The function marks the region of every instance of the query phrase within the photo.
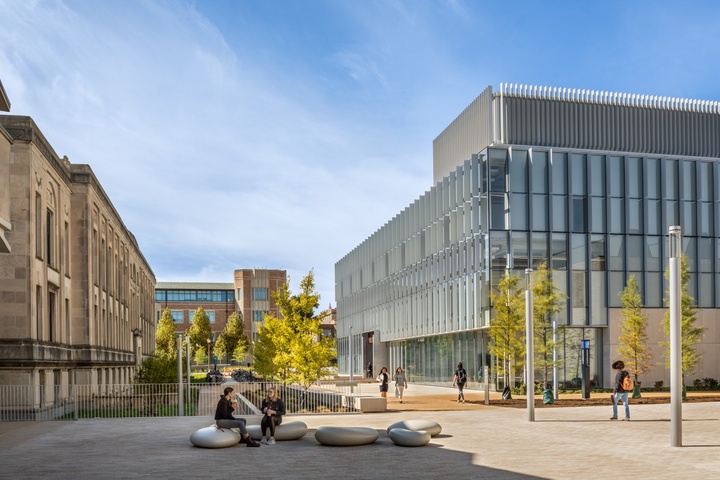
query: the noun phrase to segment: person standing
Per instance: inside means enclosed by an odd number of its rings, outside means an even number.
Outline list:
[[[387,367],[382,367],[381,371],[378,376],[376,380],[380,383],[380,391],[381,397],[386,397],[387,395],[389,380],[389,376],[387,372]]]
[[[625,414],[623,421],[630,421],[630,413],[628,401],[628,394],[629,392],[623,389],[623,381],[625,377],[629,375],[629,371],[625,370],[625,365],[623,361],[620,360],[613,362],[612,367],[616,372],[612,399],[613,403],[613,415],[610,420],[618,420],[618,401],[621,400],[624,406]]]
[[[215,415],[216,426],[219,428],[239,428],[241,435],[241,439],[239,443],[245,443],[247,447],[258,447],[261,445],[251,438],[248,433],[246,427],[246,420],[243,418],[234,418],[233,412],[237,406],[237,401],[234,401],[233,394],[234,391],[232,387],[226,387],[223,395],[218,402]]]
[[[261,409],[264,415],[261,421],[262,437],[261,442],[270,445],[275,444],[275,428],[282,423],[282,416],[287,412],[283,400],[278,397],[277,389],[274,387],[270,387],[267,392],[266,397],[262,402]],[[270,435],[266,438],[266,431],[270,429]]]
[[[458,390],[458,397],[457,402],[460,403],[460,402],[465,403],[463,389],[467,380],[467,373],[463,366],[462,362],[458,362],[454,375],[453,382],[453,386],[457,386]]]
[[[395,387],[395,394],[396,398],[399,398],[401,404],[403,401],[403,395],[404,391],[407,387],[407,383],[405,375],[402,368],[398,367],[394,375]]]
[[[372,378],[373,376],[373,369],[372,362],[369,362],[366,370],[367,378]]]

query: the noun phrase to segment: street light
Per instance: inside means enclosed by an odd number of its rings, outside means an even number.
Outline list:
[[[533,342],[534,338],[533,321],[533,303],[532,280],[532,269],[529,268],[525,270],[526,288],[525,298],[526,308],[526,350],[527,354],[526,365],[526,381],[527,399],[528,421],[535,421],[534,408],[534,361]]]
[[[207,357],[208,355],[208,373],[210,370],[210,355],[211,339],[208,338],[207,340],[208,352]]]
[[[669,226],[669,282],[670,342],[671,416],[671,447],[682,447],[682,372],[681,297],[682,293],[681,280],[681,261],[682,247],[681,226]]]

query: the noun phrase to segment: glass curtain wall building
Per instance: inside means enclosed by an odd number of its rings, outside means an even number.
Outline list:
[[[716,102],[542,87],[502,85],[497,93],[490,86],[434,141],[434,186],[335,264],[338,326],[338,358],[341,373],[359,375],[365,365],[405,368],[412,382],[449,383],[457,361],[464,362],[471,381],[481,381],[482,368],[488,365],[493,383],[500,389],[503,385],[495,373],[496,360],[488,352],[490,320],[494,314],[489,294],[507,270],[520,275],[544,262],[553,270],[553,282],[568,298],[555,320],[560,327],[556,354],[562,360],[557,377],[562,388],[580,384],[580,340],[590,340],[590,383],[600,386],[611,386],[611,361],[616,358],[621,319],[621,292],[632,274],[638,283],[649,319],[648,332],[656,366],[643,378],[647,382],[668,379],[661,346],[665,291],[666,241],[669,226],[680,225],[690,272],[689,291],[699,305],[698,323],[708,328],[699,349],[704,357],[696,376],[718,378],[718,308],[720,304],[720,104]]]

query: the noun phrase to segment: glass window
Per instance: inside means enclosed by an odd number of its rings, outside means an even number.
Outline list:
[[[638,199],[627,199],[628,209],[628,233],[643,234],[643,220],[642,201]]]
[[[663,270],[661,253],[660,250],[660,237],[656,236],[645,236],[645,248],[646,270],[654,272],[659,272]]]
[[[647,163],[645,187],[646,187],[646,198],[660,199],[660,159],[648,159]]]
[[[184,319],[182,310],[173,310],[169,313],[171,313],[172,318],[175,323],[183,323]]]
[[[490,254],[492,261],[492,269],[501,268],[506,268],[507,264],[507,257],[508,247],[507,234],[504,232],[491,232],[490,241]]]
[[[586,270],[586,239],[584,235],[575,234],[571,236],[572,249],[571,252],[571,265],[573,270]]]
[[[597,233],[606,232],[606,224],[605,220],[606,212],[606,201],[604,197],[591,197],[590,201],[591,203],[591,232]]]
[[[704,201],[712,201],[712,184],[713,186],[712,164],[708,162],[699,162],[698,177],[699,200]]]
[[[528,259],[528,247],[527,242],[528,238],[526,233],[519,233],[513,232],[511,237],[512,245],[512,250],[513,268],[523,270],[527,268],[529,264]]]
[[[663,273],[659,272],[647,272],[647,286],[644,301],[645,306],[651,308],[658,308],[663,307],[663,302],[662,281]]]
[[[156,290],[155,293],[155,301],[158,302],[162,302],[166,300],[166,296],[167,292],[164,290]]]
[[[708,238],[698,238],[697,240],[700,272],[704,272],[709,273],[713,271],[713,255],[714,239]]]
[[[548,231],[548,221],[547,219],[548,215],[547,195],[543,194],[533,194],[532,197],[533,201],[532,208],[532,229],[538,231]]]
[[[713,274],[705,273],[700,274],[699,297],[698,305],[702,308],[706,308],[713,307],[713,295],[714,289]]]
[[[678,168],[676,160],[669,160],[667,159],[664,161],[665,165],[665,173],[664,192],[665,198],[674,200],[678,198]]]
[[[619,271],[623,271],[625,266],[624,259],[625,252],[624,237],[623,235],[610,235],[608,239],[608,266],[610,270]]]
[[[695,162],[691,160],[686,160],[682,162],[683,176],[682,180],[683,186],[683,190],[682,194],[684,200],[696,200],[696,187]]]
[[[210,323],[215,323],[215,311],[210,310],[206,310],[206,313],[208,316]]]
[[[266,312],[261,310],[254,310],[252,311],[253,319],[256,322],[263,322],[264,318]]]
[[[680,203],[682,203],[683,213],[681,218],[682,235],[689,235],[693,236],[696,235],[696,203],[692,201],[684,201]]]
[[[528,177],[527,173],[528,151],[524,150],[513,150],[510,163],[510,179],[511,191],[526,193],[528,190]]]
[[[610,206],[609,210],[610,230],[611,233],[624,233],[625,229],[624,228],[625,224],[624,213],[624,199],[620,198],[609,198]]]
[[[582,154],[571,154],[571,180],[570,189],[572,194],[579,195],[586,195],[586,155]]]
[[[531,244],[532,264],[533,268],[537,268],[539,265],[548,260],[547,255],[548,255],[547,248],[548,247],[547,234],[543,233],[533,233],[531,239]]]
[[[610,196],[615,197],[624,197],[624,180],[623,157],[611,156],[608,159],[609,168],[608,185]]]
[[[264,287],[253,287],[252,290],[252,299],[256,301],[261,301],[268,300],[268,289]]]
[[[532,190],[535,193],[547,193],[547,152],[541,151],[533,151],[532,156],[532,166],[531,170]]]
[[[699,217],[698,234],[702,236],[711,236],[713,231],[713,204],[710,202],[699,202]]]
[[[642,264],[643,262],[643,237],[639,236],[631,235],[627,237],[627,270],[641,271],[643,268]]]
[[[590,173],[589,183],[591,196],[605,196],[606,193],[605,188],[605,158],[601,155],[590,155],[590,159],[589,163]]]
[[[489,182],[490,191],[501,192],[506,192],[506,164],[507,150],[489,149]]]
[[[585,325],[586,323],[587,292],[586,277],[587,272],[583,271],[573,271],[571,275],[572,283],[572,294],[570,295],[570,299],[572,307],[572,325]]]
[[[642,183],[643,179],[642,174],[642,158],[630,157],[627,160],[627,196],[633,198],[642,198]]]
[[[591,246],[590,250],[591,262],[591,270],[596,271],[601,271],[606,270],[606,264],[605,260],[606,256],[605,249],[605,235],[593,235],[591,238]]]
[[[567,231],[567,224],[566,220],[567,216],[567,196],[557,195],[552,195],[552,231]]]
[[[557,289],[561,292],[567,295],[568,294],[567,281],[567,275],[566,271],[562,271],[554,270],[552,276],[553,282]],[[562,310],[556,315],[557,323],[559,325],[567,325],[567,308],[565,308],[567,305],[567,299],[563,304]]]
[[[557,194],[567,194],[567,153],[553,153],[552,156],[551,177],[551,183],[552,193]]]
[[[656,235],[661,234],[660,227],[661,223],[660,218],[660,200],[646,200],[647,211],[646,222],[646,233]]]
[[[608,298],[609,307],[613,308],[622,307],[621,297],[620,296],[625,286],[624,272],[608,272],[609,287]]]
[[[528,195],[524,194],[512,193],[514,194],[510,194],[510,210],[511,228],[514,230],[528,230],[528,214],[527,199]]]
[[[551,269],[561,269],[563,270],[567,269],[567,234],[556,234],[555,232],[552,236],[551,248],[552,262]]]
[[[698,271],[696,258],[697,250],[697,239],[692,237],[686,237],[682,236],[683,249],[682,253],[686,256],[688,268],[689,272],[694,272]]]
[[[506,229],[506,198],[504,194],[490,194],[491,212],[491,223],[490,228],[495,229]]]
[[[571,197],[572,201],[572,231],[576,233],[585,233],[587,230],[586,220],[587,216],[586,205],[586,197]]]
[[[667,233],[670,226],[675,226],[679,225],[679,217],[678,210],[679,206],[677,201],[665,200],[665,222],[663,226],[663,233]]]
[[[591,274],[591,312],[590,325],[607,325],[606,285],[605,276],[606,276],[605,272],[592,271]]]

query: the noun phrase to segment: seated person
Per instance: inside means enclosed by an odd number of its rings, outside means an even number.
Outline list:
[[[282,399],[279,398],[275,387],[269,387],[265,400],[263,398],[261,409],[264,415],[261,421],[262,435],[263,437],[261,442],[266,443],[269,445],[275,444],[275,426],[282,424],[282,417],[286,412],[285,405]],[[269,427],[270,435],[266,440],[266,433]]]
[[[234,391],[232,387],[225,387],[224,394],[220,399],[218,403],[215,415],[216,425],[221,428],[239,428],[241,433],[241,438],[240,443],[245,443],[247,447],[258,447],[261,445],[250,437],[246,428],[246,420],[243,418],[235,418],[232,413],[237,405],[233,393]]]

